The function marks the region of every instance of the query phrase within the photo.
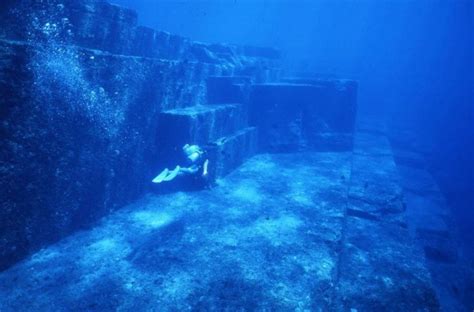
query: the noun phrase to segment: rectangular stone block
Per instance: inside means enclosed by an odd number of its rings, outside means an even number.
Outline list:
[[[189,39],[177,35],[171,34],[170,33],[169,40],[169,46],[168,46],[166,54],[167,54],[167,59],[174,59],[172,60],[183,58],[183,56],[185,56],[186,49],[188,49],[191,43]]]
[[[135,31],[131,48],[131,54],[139,56],[172,60],[178,60],[184,56],[192,45],[191,41],[186,38],[168,33],[169,32],[155,30],[147,27],[138,26]]]
[[[102,50],[117,54],[130,54],[132,48],[131,45],[137,23],[137,14],[135,11],[105,2],[96,2],[88,4],[77,2],[76,4],[72,3],[65,8],[71,24],[71,29],[75,42],[80,46],[89,48]]]
[[[251,124],[259,127],[259,143],[262,150],[267,151],[280,152],[304,149],[310,149],[328,151],[343,151],[352,149],[352,135],[354,128],[357,83],[351,81],[333,80],[335,81],[324,81],[311,84],[277,83],[255,85],[250,96],[249,112]]]
[[[358,85],[357,81],[346,79],[318,78],[286,78],[282,80],[287,83],[296,84],[304,84],[313,86],[319,88],[319,93],[315,101],[323,102],[326,105],[317,105],[308,107],[308,113],[324,118],[324,120],[329,128],[339,131],[348,131],[353,132],[355,125],[355,117],[357,109],[357,91]]]
[[[206,147],[210,156],[210,174],[213,179],[223,177],[239,166],[248,158],[256,154],[257,150],[257,129],[254,127],[248,127],[234,133],[229,136],[222,137]]]
[[[352,182],[349,191],[350,200],[348,204],[348,209],[354,216],[362,219],[373,220],[388,222],[401,226],[406,227],[405,207],[403,201],[403,191],[400,185],[400,180],[397,169],[390,151],[390,147],[385,137],[378,134],[368,133],[356,133],[356,135],[353,158],[351,180]]]
[[[332,80],[319,80],[311,84],[319,91],[313,100],[313,105],[309,105],[306,109],[305,114],[309,120],[308,128],[312,130],[311,127],[313,121],[319,118],[323,124],[321,125],[334,132],[354,132],[355,124],[355,120],[357,109],[357,82],[350,80]]]
[[[158,115],[157,144],[160,148],[161,156],[164,160],[171,156],[181,152],[181,147],[186,144],[192,144],[205,145],[218,139],[233,133],[244,126],[244,122],[240,105],[236,104],[228,104],[224,105],[201,105],[164,111]]]
[[[283,152],[299,150],[304,145],[303,122],[303,107],[308,105],[313,97],[314,87],[307,85],[283,84],[260,84],[254,85],[251,92],[249,108],[249,116],[250,124],[259,128],[259,148],[264,151],[273,152]]]
[[[0,23],[5,23],[5,31],[4,36],[9,39],[43,41],[50,43],[51,41],[60,44],[71,44],[87,48],[96,49],[118,54],[130,54],[131,45],[137,23],[137,15],[135,11],[102,1],[81,0],[77,1],[68,0],[64,1],[43,1],[25,0],[10,4],[5,11],[6,15]]]
[[[145,57],[151,57],[160,58],[160,52],[162,52],[168,44],[168,42],[164,36],[160,36],[160,33],[148,27],[138,26],[135,31],[131,53],[134,55],[139,55]],[[164,39],[166,40],[159,40]]]

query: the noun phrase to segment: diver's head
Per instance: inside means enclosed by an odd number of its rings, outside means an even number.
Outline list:
[[[190,154],[197,153],[202,153],[202,152],[201,148],[197,145],[193,145],[185,144],[183,147],[183,151],[188,157]]]
[[[187,144],[183,146],[183,150],[186,155],[187,158],[194,162],[200,158],[203,152],[202,152],[201,148],[197,145],[191,145]]]

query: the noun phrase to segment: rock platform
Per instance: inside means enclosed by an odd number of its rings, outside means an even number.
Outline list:
[[[150,194],[130,205],[104,218],[91,229],[78,232],[61,241],[38,252],[0,275],[0,311],[105,311],[109,310],[216,311],[438,311],[439,304],[422,249],[410,233],[410,224],[403,201],[403,190],[388,140],[383,135],[360,131],[355,133],[354,152],[315,152],[260,154],[252,157],[236,170],[218,181],[214,189],[188,193],[180,192],[158,196]]]

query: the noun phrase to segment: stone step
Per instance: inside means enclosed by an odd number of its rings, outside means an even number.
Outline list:
[[[247,96],[249,92],[249,87],[252,81],[250,77],[246,76],[212,76],[207,79],[207,100],[209,104],[236,103],[242,103],[246,102]]]
[[[256,154],[257,150],[257,129],[254,127],[247,127],[227,136],[220,138],[206,148],[210,156],[210,166],[209,171],[212,178],[219,178],[226,175],[238,167],[248,158]]]
[[[165,150],[169,150],[169,148],[179,148],[188,143],[203,145],[216,140],[221,137],[229,135],[244,127],[245,121],[240,104],[223,104],[221,105],[201,105],[164,111],[159,114],[157,140],[158,146]]]
[[[436,182],[428,171],[422,169],[406,166],[399,164],[397,167],[399,171],[402,178],[402,185],[405,190],[409,190],[411,192],[425,196],[433,195],[435,196],[441,194],[440,190]]]
[[[321,77],[317,78],[293,77],[281,78],[281,82],[291,84],[303,84],[316,86],[329,87],[346,87],[351,84],[357,84],[354,80],[347,79],[329,78],[331,77],[325,78]]]
[[[377,132],[355,134],[355,152],[353,156],[348,203],[344,227],[339,267],[338,285],[340,302],[344,311],[378,311],[387,309],[397,311],[439,310],[439,305],[426,263],[423,251],[410,235],[407,226],[407,218],[402,200],[402,190],[395,162],[389,151],[386,138]]]
[[[320,92],[319,88],[310,85],[283,83],[270,83],[266,84],[259,84],[252,86],[249,104],[249,121],[251,125],[259,127],[259,149],[266,152],[281,152],[298,151],[303,144],[305,135],[304,134],[307,123],[303,121],[303,109],[312,105],[314,100],[317,99]]]
[[[431,261],[445,263],[455,263],[458,258],[458,246],[453,233],[452,222],[448,206],[436,182],[429,172],[425,170],[406,166],[399,164],[398,166],[405,195],[404,199],[407,209],[407,213],[409,217],[409,226],[412,232],[412,236],[416,238],[425,251],[426,258]]]
[[[392,155],[388,154],[382,153],[368,145],[366,150],[361,149],[359,144],[353,157],[352,182],[349,191],[349,196],[356,210],[359,209],[374,215],[386,222],[391,221],[400,224],[406,224],[403,203],[403,193],[397,168]],[[357,133],[355,136],[355,142],[362,141],[366,134]],[[376,141],[383,142],[383,136]],[[368,153],[372,151],[373,154]]]
[[[407,213],[408,227],[411,235],[423,251],[429,271],[439,299],[442,310],[451,311],[463,311],[467,307],[463,307],[463,294],[472,293],[472,271],[466,263],[460,247],[456,226],[445,198],[432,175],[426,169],[424,155],[429,155],[430,147],[417,140],[416,133],[402,127],[398,129],[390,129],[390,140],[393,147],[394,156],[399,172],[404,194],[404,203]]]
[[[113,53],[122,54],[128,53],[130,49],[138,19],[135,11],[102,1],[66,1],[59,5],[55,2],[47,1],[26,1],[21,5],[13,5],[14,1],[9,1],[5,8],[3,6],[0,15],[0,27],[5,38],[17,40],[30,40],[32,35],[37,39],[48,37],[51,33],[41,27],[31,27],[33,18],[38,25],[57,25],[57,38],[68,39],[73,39],[75,44],[82,47],[102,50]],[[68,26],[64,27],[66,20]],[[54,34],[56,39],[56,30]]]
[[[199,105],[190,107],[168,110],[161,112],[158,117],[157,140],[157,144],[160,148],[156,158],[161,166],[168,166],[175,165],[176,159],[176,155],[180,155],[182,147],[186,144],[196,144],[202,146],[212,143],[222,137],[228,136],[245,127],[246,125],[245,115],[240,104],[221,104],[219,105]]]
[[[424,156],[420,153],[404,149],[393,148],[394,157],[397,164],[403,165],[408,167],[421,168],[425,168],[425,164],[426,162]]]
[[[129,54],[132,48],[130,44],[133,40],[138,19],[137,14],[135,11],[104,2],[97,2],[90,5],[78,5],[76,9],[71,7],[71,12],[70,19],[76,39],[80,46],[94,49],[98,49],[118,54]]]
[[[162,31],[155,30],[144,26],[138,26],[135,31],[132,43],[131,52],[132,55],[137,55],[145,57],[165,59],[178,59],[188,50],[192,43],[188,39]]]
[[[208,81],[212,83],[231,84],[251,84],[252,82],[252,77],[248,76],[210,76],[209,78],[208,76]]]

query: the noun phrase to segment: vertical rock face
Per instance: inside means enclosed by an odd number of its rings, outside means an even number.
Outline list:
[[[241,165],[244,160],[256,154],[257,152],[257,129],[254,127],[247,127],[236,132],[230,136],[221,138],[216,141],[210,146],[208,146],[210,157],[210,174],[211,178],[222,177],[229,173],[240,165]]]
[[[225,77],[220,76],[216,77],[209,77],[207,81],[207,99],[209,104],[236,103],[245,103],[249,100],[247,98],[250,84],[252,83],[250,76],[229,76]]]
[[[259,126],[259,143],[264,151],[279,152],[295,150],[302,146],[303,142],[302,124],[303,122],[303,108],[307,106],[314,97],[314,90],[310,86],[304,85],[282,84],[265,84],[254,86],[251,96],[251,102],[249,108],[250,123],[255,126]]]
[[[19,255],[69,231],[95,220],[109,211],[133,199],[143,191],[147,168],[152,160],[147,158],[153,151],[154,146],[146,141],[153,137],[156,119],[153,114],[160,106],[156,101],[163,95],[159,88],[159,72],[168,65],[152,61],[143,63],[136,60],[96,54],[89,51],[71,50],[58,58],[27,44],[13,44],[2,42],[2,72],[7,76],[2,78],[2,95],[5,89],[12,93],[3,104],[2,117],[1,166],[5,173],[0,180],[2,192],[2,212],[7,213],[2,220],[2,235],[4,246],[21,246],[24,250],[12,249],[11,255]],[[135,94],[130,88],[138,88]]]
[[[351,150],[357,102],[357,82],[347,80],[319,80],[287,79],[282,83],[260,84],[253,87],[250,99],[249,115],[251,124],[259,127],[259,143],[262,151],[281,152],[299,150],[308,148],[318,150]]]
[[[156,134],[160,135],[161,112],[207,104],[206,80],[209,76],[251,74],[255,80],[273,76],[278,72],[277,52],[271,49],[258,49],[246,54],[243,48],[224,45],[207,45],[137,25],[136,12],[101,1],[86,0],[76,1],[3,1],[0,7],[0,114],[0,195],[2,199],[0,213],[0,271],[35,250],[97,220],[102,216],[144,194],[151,179],[160,165],[159,158],[162,148]],[[222,137],[216,131],[213,141]],[[166,132],[172,128],[161,128]]]
[[[356,83],[349,81],[330,80],[290,81],[274,84],[279,75],[279,53],[276,49],[200,43],[178,36],[137,25],[137,13],[102,1],[43,1],[24,0],[3,2],[0,9],[0,91],[2,95],[0,109],[0,194],[2,199],[0,213],[0,270],[6,268],[30,253],[95,221],[147,192],[150,180],[165,166],[174,165],[176,156],[185,142],[206,146],[210,161],[210,174],[213,179],[221,177],[233,170],[258,150],[276,152],[305,149],[334,150],[350,150],[355,111]]]

